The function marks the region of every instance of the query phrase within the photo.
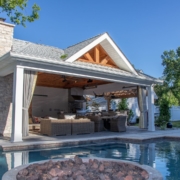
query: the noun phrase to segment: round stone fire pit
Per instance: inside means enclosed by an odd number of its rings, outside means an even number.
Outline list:
[[[57,160],[43,161],[26,165],[20,166],[11,170],[4,174],[1,180],[163,180],[162,175],[156,170],[150,166],[142,165],[132,162],[119,160],[98,158],[94,159],[82,159],[77,156],[73,159],[63,159]]]

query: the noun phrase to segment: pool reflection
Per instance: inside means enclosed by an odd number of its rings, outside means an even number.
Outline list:
[[[161,141],[163,142],[153,143],[140,144],[122,143],[100,144],[96,144],[76,147],[55,149],[43,150],[32,151],[16,152],[0,152],[0,177],[8,170],[12,168],[32,162],[50,159],[67,158],[72,158],[76,155],[79,155],[81,157],[87,157],[96,158],[94,157],[109,158],[127,160],[137,162],[143,164],[149,165],[155,168],[160,171],[163,175],[165,179],[173,179],[173,178],[177,180],[180,176],[180,143],[167,141]]]

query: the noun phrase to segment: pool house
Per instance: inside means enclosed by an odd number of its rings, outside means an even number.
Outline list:
[[[106,111],[109,112],[109,104],[111,99],[121,98],[138,97],[139,101],[140,117],[140,128],[147,128],[148,131],[155,131],[154,120],[154,114],[153,110],[154,100],[153,85],[161,82],[161,80],[147,75],[140,71],[136,70],[127,58],[112,39],[107,32],[63,49],[58,48],[26,41],[13,38],[13,33],[14,25],[5,22],[2,18],[0,21],[0,107],[0,134],[4,136],[11,136],[11,142],[22,142],[23,138],[29,135],[29,128],[35,128],[29,125],[30,121],[29,118],[35,117],[33,121],[38,121],[37,117],[45,118],[50,117],[53,119],[61,119],[60,116],[64,113],[66,117],[75,115],[82,115],[86,107],[86,102],[85,95],[94,95],[98,97],[103,96],[107,101],[107,107]],[[67,121],[60,127],[68,129],[68,117]],[[71,134],[72,129],[70,129],[67,135]],[[87,122],[88,126],[93,123]]]

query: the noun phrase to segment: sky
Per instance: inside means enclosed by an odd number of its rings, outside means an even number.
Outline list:
[[[26,28],[22,26],[15,26],[14,38],[20,39],[37,43],[44,44],[61,48],[65,48],[72,45],[97,35],[106,32],[108,32],[111,37],[130,61],[137,69],[141,69],[145,73],[158,78],[162,76],[163,70],[161,55],[166,50],[176,50],[180,45],[180,0],[51,0],[53,1],[45,0],[30,0],[27,8],[23,13],[28,14],[31,10],[31,6],[35,3],[39,5],[41,9],[39,20],[32,23],[27,23]],[[3,12],[0,17],[6,17],[6,22],[10,22],[8,17]]]

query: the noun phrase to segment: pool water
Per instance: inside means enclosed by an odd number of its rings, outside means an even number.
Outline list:
[[[137,144],[127,143],[119,143],[115,142],[106,144],[94,144],[82,146],[68,148],[64,148],[43,150],[32,151],[16,152],[0,152],[0,180],[4,173],[10,169],[20,165],[42,160],[62,158],[72,158],[76,155],[79,155],[81,157],[90,157],[94,158],[97,157],[108,158],[119,159],[137,162],[137,163],[149,165],[155,168],[160,171],[163,175],[164,179],[171,180],[180,180],[180,142],[174,141],[161,141],[154,143]]]

